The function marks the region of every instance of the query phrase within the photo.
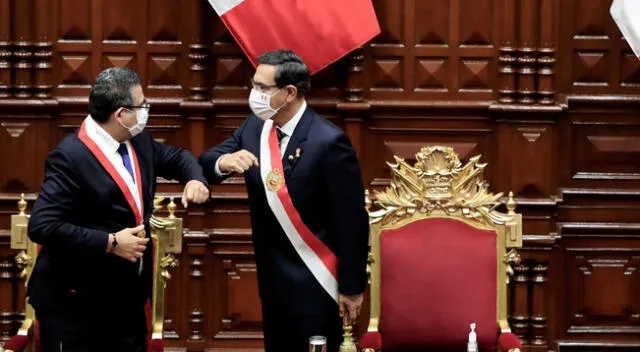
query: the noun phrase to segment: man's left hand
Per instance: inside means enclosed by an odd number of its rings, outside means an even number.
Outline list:
[[[360,314],[361,309],[363,301],[363,294],[353,295],[347,295],[339,294],[339,303],[340,315],[343,319],[344,325],[355,323]]]
[[[206,202],[209,198],[209,189],[205,184],[200,181],[196,180],[191,180],[186,184],[183,192],[182,201],[184,208],[187,208],[190,202],[200,204]]]

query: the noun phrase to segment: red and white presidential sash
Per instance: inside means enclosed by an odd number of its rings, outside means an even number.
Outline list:
[[[267,120],[264,124],[261,135],[260,144],[260,170],[268,203],[276,218],[298,254],[317,280],[325,290],[337,303],[338,299],[337,266],[337,259],[335,255],[319,238],[315,236],[303,222],[292,201],[285,182],[283,167],[276,129],[272,120]]]
[[[96,143],[87,132],[86,127],[86,119],[81,126],[79,132],[78,137],[88,148],[116,183],[133,211],[138,225],[143,223],[143,216],[142,187],[141,174],[136,152],[135,151],[132,144],[130,144],[132,162],[135,169],[135,182],[138,189],[138,201],[137,203],[132,191],[109,159],[102,151]]]

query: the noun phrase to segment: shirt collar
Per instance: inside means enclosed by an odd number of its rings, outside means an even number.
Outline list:
[[[120,145],[120,143],[116,140],[105,130],[90,116],[89,116],[87,120],[90,123],[90,127],[94,129],[95,135],[99,140],[100,144],[103,148],[103,152],[111,154],[116,153]]]
[[[280,128],[281,131],[286,134],[287,137],[291,137],[295,129],[306,109],[307,105],[306,101],[304,99],[299,109],[291,119],[281,127]]]

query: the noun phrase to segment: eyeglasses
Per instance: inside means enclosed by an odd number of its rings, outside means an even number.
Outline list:
[[[264,84],[256,82],[255,82],[252,77],[250,80],[250,86],[255,89],[262,91],[266,91],[272,88],[277,88],[278,86],[277,84],[269,85]]]
[[[149,103],[145,102],[140,105],[131,105],[123,106],[123,108],[125,108],[129,110],[132,109],[139,108],[143,109],[150,110],[151,106]]]

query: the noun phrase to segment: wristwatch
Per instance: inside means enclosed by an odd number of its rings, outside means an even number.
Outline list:
[[[112,233],[109,235],[113,236],[113,239],[111,248],[111,252],[113,252],[118,244],[116,237],[116,235]]]

